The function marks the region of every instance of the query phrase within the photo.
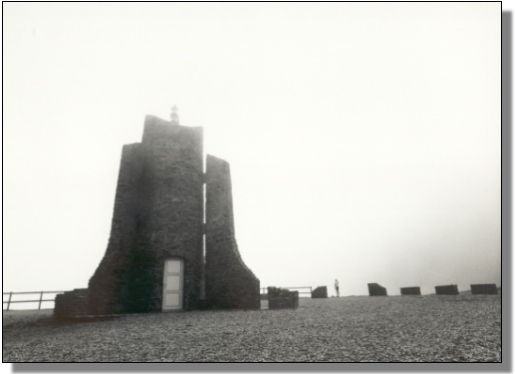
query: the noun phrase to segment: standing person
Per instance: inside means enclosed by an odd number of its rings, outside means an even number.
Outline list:
[[[337,279],[335,279],[335,281],[334,285],[336,292],[338,298],[339,296],[339,283]]]

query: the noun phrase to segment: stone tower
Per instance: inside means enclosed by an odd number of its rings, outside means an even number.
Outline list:
[[[229,164],[225,161],[208,155],[206,167],[206,266],[205,270],[206,288],[206,298],[209,305],[218,308],[254,308],[261,302],[256,300],[256,295],[259,299],[259,283],[253,283],[254,291],[248,293],[248,287],[235,286],[235,282],[249,284],[251,271],[246,266],[240,256],[235,238],[232,199],[232,191]]]
[[[90,281],[88,290],[76,290],[57,296],[54,314],[58,318],[87,314],[94,315],[105,314],[160,311],[166,308],[167,299],[179,301],[175,309],[191,310],[202,308],[235,308],[256,309],[260,307],[259,281],[243,262],[238,251],[234,233],[231,184],[228,162],[211,156],[207,157],[206,174],[203,169],[203,129],[199,127],[186,127],[179,125],[175,107],[170,122],[151,116],[146,116],[142,142],[123,146],[110,236],[106,252]],[[204,183],[206,188],[206,211],[204,224]],[[205,299],[201,294],[205,278]],[[204,257],[204,234],[206,244]]]

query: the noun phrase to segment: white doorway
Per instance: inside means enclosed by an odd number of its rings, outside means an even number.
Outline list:
[[[172,258],[165,261],[163,285],[163,310],[182,310],[184,266],[184,263],[182,259]]]

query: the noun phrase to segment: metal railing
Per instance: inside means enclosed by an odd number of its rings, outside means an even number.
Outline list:
[[[9,295],[8,300],[3,302],[3,304],[7,304],[6,310],[9,311],[11,304],[16,303],[38,303],[38,310],[42,309],[41,308],[41,303],[46,302],[55,301],[55,299],[43,299],[44,294],[58,294],[66,292],[64,291],[33,291],[29,292],[4,292],[3,295]],[[39,299],[33,300],[12,300],[12,295],[20,295],[23,294],[40,294]]]
[[[306,287],[281,287],[279,288],[286,289],[296,291],[300,292],[299,293],[299,297],[311,297],[312,291],[312,287],[310,286]],[[267,295],[267,288],[261,288],[261,295]]]

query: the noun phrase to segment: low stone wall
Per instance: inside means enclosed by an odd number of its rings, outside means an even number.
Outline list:
[[[268,293],[269,309],[293,308],[297,308],[299,303],[299,295],[298,291],[291,291],[284,289],[273,287],[268,287]]]
[[[372,296],[387,296],[387,292],[386,288],[383,287],[376,283],[369,283],[368,286],[369,295]]]
[[[496,286],[496,284],[472,284],[471,287],[471,293],[474,294],[494,294],[494,295],[498,294],[498,290]]]
[[[408,296],[415,295],[421,295],[420,287],[405,287],[400,289],[401,293],[401,295],[410,295]]]
[[[57,294],[55,300],[54,314],[54,318],[60,320],[68,319],[73,317],[82,316],[90,314],[88,308],[88,296],[89,292],[88,289],[74,289],[73,291],[69,291],[62,294]]]
[[[459,293],[457,285],[445,285],[443,286],[435,286],[435,290],[437,295],[458,295]]]
[[[312,291],[311,297],[314,298],[327,298],[328,296],[327,291],[327,287],[325,286],[321,286],[316,288]]]

